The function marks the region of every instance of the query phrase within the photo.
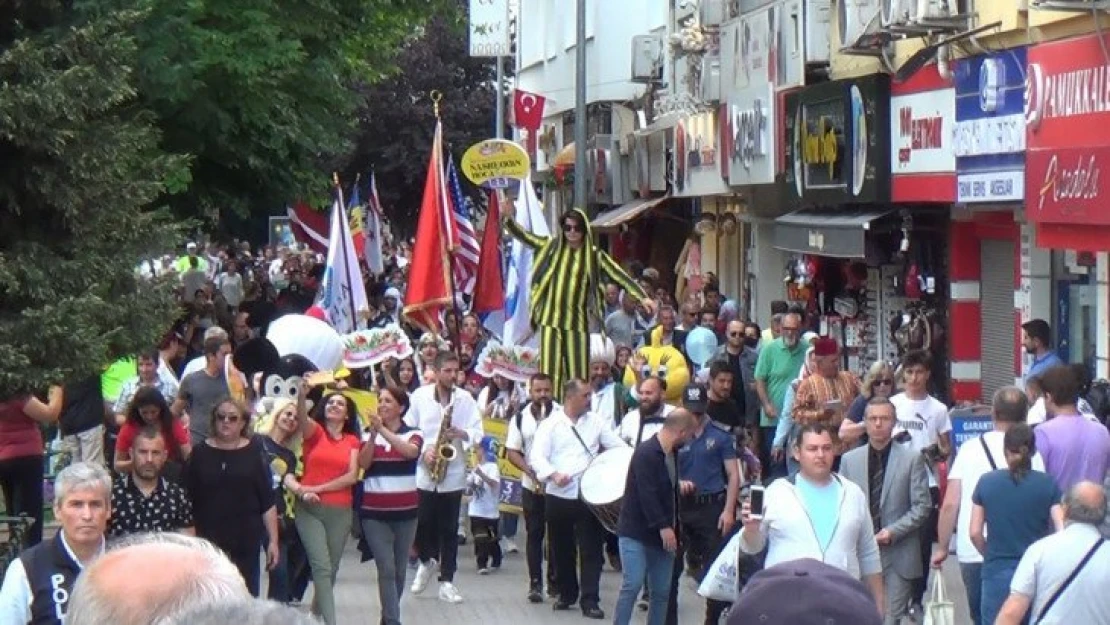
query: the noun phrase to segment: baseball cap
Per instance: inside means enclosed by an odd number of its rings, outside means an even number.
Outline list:
[[[764,625],[768,623],[780,623],[794,625],[882,625],[883,619],[872,596],[864,584],[844,571],[814,559],[807,558],[785,562],[760,571],[748,581],[730,612],[726,625]]]
[[[191,250],[196,250],[198,245],[194,242],[188,242],[186,246],[186,249]]]
[[[689,384],[684,388],[682,396],[682,404],[685,409],[697,414],[703,414],[707,411],[708,397],[707,386],[700,384]]]

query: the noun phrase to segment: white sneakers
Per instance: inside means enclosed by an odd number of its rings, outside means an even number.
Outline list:
[[[456,604],[463,602],[463,598],[454,584],[450,582],[441,582],[439,589],[439,600],[449,603]]]
[[[413,582],[410,589],[413,594],[420,594],[425,590],[432,577],[437,572],[438,564],[434,559],[425,563],[421,563],[417,569]],[[438,596],[441,601],[454,604],[460,603],[464,600],[458,590],[452,582],[440,582]]]
[[[425,563],[420,563],[418,567],[412,584],[410,589],[413,594],[420,594],[425,590],[432,576],[436,572],[437,566],[437,562],[433,559]]]
[[[507,553],[512,554],[519,553],[519,549],[515,541],[511,538],[502,538],[502,544],[503,550]]]

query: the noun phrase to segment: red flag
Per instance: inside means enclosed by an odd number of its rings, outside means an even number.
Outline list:
[[[328,249],[330,227],[329,220],[326,214],[315,211],[309,206],[302,202],[298,202],[291,207],[287,207],[287,212],[294,235],[298,242],[306,245],[315,252],[321,254],[326,254]]]
[[[443,183],[442,146],[442,126],[437,122],[412,254],[403,313],[409,321],[429,331],[438,331],[440,312],[452,302],[449,269],[449,258],[444,230],[447,224],[446,217],[447,206]]]
[[[517,127],[535,131],[541,128],[546,98],[536,94],[516,89],[513,95],[513,124]]]
[[[495,192],[491,194],[488,212],[483,233],[475,287],[473,295],[472,311],[479,314],[501,311],[504,309],[504,288],[502,272],[502,259],[500,242],[500,206],[499,194]]]

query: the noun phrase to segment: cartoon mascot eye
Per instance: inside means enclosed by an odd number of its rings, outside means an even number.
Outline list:
[[[282,381],[282,389],[281,396],[291,398],[295,398],[304,381],[303,378],[296,376],[292,376]]]
[[[267,377],[263,389],[264,396],[271,397],[280,397],[285,395],[285,389],[286,381],[278,375],[274,374]]]

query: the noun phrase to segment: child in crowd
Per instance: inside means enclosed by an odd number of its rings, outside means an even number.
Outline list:
[[[495,570],[500,568],[502,561],[502,553],[500,545],[499,525],[500,475],[497,463],[499,443],[493,437],[487,436],[482,439],[478,452],[479,456],[477,464],[468,477],[468,489],[470,496],[468,510],[479,574],[486,575],[490,572],[489,564]]]

